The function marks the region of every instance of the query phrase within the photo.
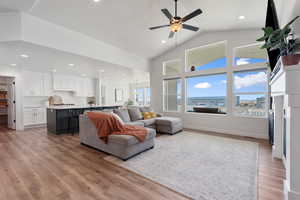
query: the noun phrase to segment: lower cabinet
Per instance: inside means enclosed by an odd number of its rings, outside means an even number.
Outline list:
[[[47,122],[46,112],[46,108],[31,108],[27,107],[29,108],[24,108],[23,118],[24,124],[24,126],[28,126],[37,125],[46,124]]]

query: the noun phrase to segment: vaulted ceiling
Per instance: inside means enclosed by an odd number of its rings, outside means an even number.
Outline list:
[[[169,20],[159,11],[163,8],[167,8],[174,14],[174,0],[101,0],[97,3],[92,0],[0,0],[0,12],[15,11],[22,11],[70,29],[90,36],[98,40],[111,44],[129,52],[145,58],[152,58],[173,47],[199,34],[185,30],[181,31],[174,39],[168,39],[169,32],[168,28],[152,31],[148,29],[151,26],[167,24]],[[189,24],[199,26],[201,31],[216,31],[238,29],[242,29],[259,28],[264,26],[265,20],[267,0],[253,0],[249,1],[243,0],[179,0],[179,15],[184,16],[198,8],[203,9],[203,14],[193,20],[189,21]],[[245,20],[240,20],[238,16],[245,16]],[[164,44],[160,43],[163,39],[167,42]]]

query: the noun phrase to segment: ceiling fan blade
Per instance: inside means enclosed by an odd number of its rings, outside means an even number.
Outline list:
[[[172,20],[173,16],[172,15],[168,10],[169,9],[161,9],[161,10],[164,14],[169,20]]]
[[[151,27],[148,29],[153,30],[166,27],[171,26],[169,25],[161,25],[159,26]]]
[[[175,32],[171,31],[169,35],[169,38],[173,38],[175,34]]]
[[[193,18],[201,14],[202,12],[202,10],[200,9],[198,9],[188,15],[182,18],[182,22],[185,22],[191,19],[192,18]]]
[[[197,27],[185,24],[183,24],[183,29],[192,30],[190,31],[195,31],[195,32],[199,30],[199,28]]]

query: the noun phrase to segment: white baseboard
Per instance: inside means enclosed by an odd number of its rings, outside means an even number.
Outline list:
[[[300,191],[299,193],[294,191],[291,191],[287,180],[284,180],[284,200],[300,200]]]
[[[30,125],[24,126],[24,129],[37,128],[45,127],[48,125],[46,124],[38,124],[34,125]]]
[[[202,131],[206,131],[220,133],[234,135],[248,137],[256,138],[261,139],[268,139],[268,136],[265,134],[256,133],[250,132],[252,133],[247,132],[232,130],[227,130],[216,128],[209,127],[205,127],[201,126],[201,128],[196,128],[193,126],[184,125],[184,128],[188,129],[192,129]]]

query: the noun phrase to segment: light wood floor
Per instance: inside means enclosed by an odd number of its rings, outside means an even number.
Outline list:
[[[188,199],[182,195],[165,187],[110,163],[104,160],[105,154],[79,144],[79,136],[65,135],[57,136],[52,134],[48,134],[45,128],[37,128],[24,131],[12,131],[0,127],[0,200],[27,200],[31,199],[48,200],[65,200],[69,199],[80,200],[91,200],[96,199],[103,200],[107,199],[130,200],[140,199],[144,200],[151,199],[167,200]],[[284,168],[279,160],[273,160],[271,154],[271,148],[266,141],[249,139],[238,137],[233,137],[238,139],[254,141],[260,143],[259,182],[259,200],[279,200],[283,199],[282,188],[283,188]]]

